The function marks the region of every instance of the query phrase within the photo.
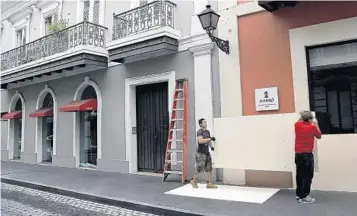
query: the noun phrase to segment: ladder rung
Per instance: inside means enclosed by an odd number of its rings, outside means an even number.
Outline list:
[[[176,152],[181,153],[183,151],[180,149],[171,149],[167,151],[170,152]]]
[[[183,111],[183,108],[179,108],[177,109],[173,109],[173,111]]]
[[[175,140],[177,142],[183,142],[183,140]],[[171,139],[167,140],[171,142],[174,140]]]
[[[181,128],[173,128],[170,130],[184,130]]]
[[[165,171],[164,173],[176,174],[181,175],[182,175],[182,171]]]
[[[182,163],[182,161],[172,160],[166,160],[165,163]]]
[[[183,98],[180,98],[176,99],[173,100],[177,101],[181,101],[185,99]]]
[[[183,89],[176,89],[176,91],[183,91]]]
[[[183,119],[172,119],[172,121],[183,121]]]

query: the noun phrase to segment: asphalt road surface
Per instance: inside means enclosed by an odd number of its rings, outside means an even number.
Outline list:
[[[146,213],[134,211],[117,207],[97,203],[64,196],[41,191],[22,187],[8,184],[1,183],[1,215],[4,216],[154,216],[154,215]]]

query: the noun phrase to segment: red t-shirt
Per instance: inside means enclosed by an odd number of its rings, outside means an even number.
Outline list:
[[[310,153],[313,151],[314,145],[314,137],[319,138],[321,138],[321,133],[317,128],[316,126],[309,122],[307,122],[299,121],[295,123],[295,152],[298,153]]]

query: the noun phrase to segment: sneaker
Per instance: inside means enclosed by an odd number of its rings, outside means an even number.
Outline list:
[[[217,187],[217,186],[211,183],[207,183],[207,188],[212,189],[216,189]]]
[[[198,188],[198,186],[195,180],[191,180],[190,183],[191,184],[193,188]]]
[[[315,203],[316,202],[315,199],[308,196],[306,198],[300,199],[299,198],[299,203],[306,203],[310,204],[311,203]]]
[[[304,199],[310,200],[310,201],[315,203],[316,201],[316,199],[309,196],[308,196]]]
[[[297,196],[296,195],[296,200],[299,200],[301,198]]]

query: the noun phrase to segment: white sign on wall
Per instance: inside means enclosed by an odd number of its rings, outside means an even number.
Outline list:
[[[270,87],[272,88],[267,88],[255,89],[255,99],[256,111],[261,111],[278,110],[279,108],[278,88],[276,87]]]

